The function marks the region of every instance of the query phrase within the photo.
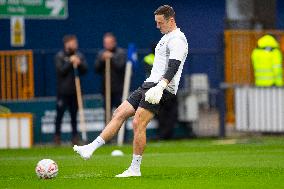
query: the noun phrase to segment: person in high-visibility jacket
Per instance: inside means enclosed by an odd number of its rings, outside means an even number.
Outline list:
[[[265,35],[259,39],[257,44],[258,46],[253,51],[251,56],[254,70],[255,81],[255,85],[259,87],[281,86],[283,86],[282,71],[282,54],[280,49],[279,48],[279,44],[273,36],[269,35]]]

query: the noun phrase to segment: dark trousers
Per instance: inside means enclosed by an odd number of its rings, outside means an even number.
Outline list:
[[[72,134],[73,137],[77,135],[77,112],[78,110],[77,99],[76,95],[58,95],[57,98],[57,104],[56,109],[57,113],[55,123],[56,129],[55,134],[58,136],[62,135],[61,134],[61,127],[62,119],[67,108],[68,108],[70,115],[71,118]]]
[[[112,92],[111,95],[111,106],[112,110],[114,108],[118,108],[118,106],[122,103],[121,99],[122,101],[122,91],[120,92]],[[102,94],[104,98],[104,108],[106,105],[106,100],[105,102],[106,96],[104,92]]]
[[[159,111],[158,117],[159,127],[159,134],[161,139],[169,139],[173,137],[173,133],[175,125],[177,121],[177,98],[175,95],[174,97],[166,101],[165,102],[161,107]]]
[[[121,99],[122,101],[122,92],[120,93],[112,93],[111,96],[111,107],[114,108],[118,108],[118,106],[122,103]]]

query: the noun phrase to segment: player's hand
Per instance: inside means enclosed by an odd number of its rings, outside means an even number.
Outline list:
[[[72,63],[74,67],[78,67],[79,64],[80,66],[81,61],[79,57],[80,56],[74,55],[73,54],[70,58],[70,62]]]
[[[168,83],[164,80],[161,80],[156,86],[149,89],[145,94],[145,101],[146,101],[152,104],[157,104],[159,103],[161,99],[163,94],[163,90],[166,88],[167,84]]]

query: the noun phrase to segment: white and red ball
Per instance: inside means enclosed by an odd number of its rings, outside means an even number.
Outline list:
[[[58,173],[58,166],[53,160],[49,159],[42,159],[42,160],[38,162],[36,167],[35,170],[36,173],[39,178],[44,179],[50,179],[56,177],[56,176]]]

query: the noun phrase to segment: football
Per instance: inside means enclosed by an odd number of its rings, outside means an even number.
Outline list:
[[[39,161],[36,166],[35,171],[38,177],[42,179],[50,179],[56,177],[58,173],[58,166],[53,160],[49,159],[43,159]]]

